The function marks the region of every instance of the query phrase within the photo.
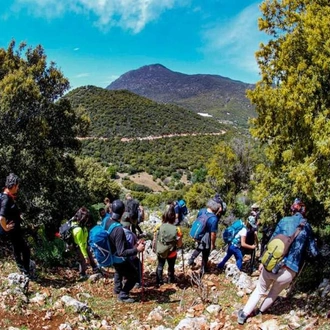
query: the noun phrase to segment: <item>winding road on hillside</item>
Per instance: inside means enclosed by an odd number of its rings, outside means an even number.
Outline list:
[[[129,142],[139,140],[139,141],[148,140],[153,140],[165,138],[179,137],[188,136],[203,136],[210,135],[217,136],[222,135],[226,133],[226,131],[222,130],[221,132],[211,133],[190,133],[172,134],[157,136],[138,137],[130,138],[121,138],[121,142]],[[90,136],[88,137],[78,137],[79,140],[107,140],[110,138],[102,137],[94,137]]]

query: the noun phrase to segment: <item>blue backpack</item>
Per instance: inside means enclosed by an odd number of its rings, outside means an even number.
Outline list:
[[[98,263],[102,267],[111,267],[115,263],[121,263],[125,261],[125,258],[116,256],[112,254],[110,245],[109,236],[114,228],[122,225],[119,223],[115,222],[110,225],[107,231],[101,225],[97,225],[92,228],[89,234],[89,244],[94,254],[94,256]]]
[[[225,229],[222,236],[225,243],[228,244],[233,243],[233,241],[238,232],[245,226],[243,221],[240,219],[238,219],[231,225]]]
[[[177,203],[179,207],[180,211],[181,214],[186,215],[188,214],[188,211],[185,200],[181,199],[182,200],[178,200]]]
[[[210,214],[202,213],[193,223],[189,234],[190,234],[191,237],[196,240],[199,241],[202,239],[206,232],[206,227],[207,221],[210,217],[214,215],[215,214]]]

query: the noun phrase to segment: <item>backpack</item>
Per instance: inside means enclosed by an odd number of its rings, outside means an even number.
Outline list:
[[[206,232],[206,227],[207,221],[210,217],[214,215],[215,214],[210,214],[202,213],[193,223],[189,233],[192,238],[198,241],[199,241],[202,239]]]
[[[168,257],[169,253],[175,250],[177,242],[177,228],[175,225],[167,223],[163,223],[158,230],[156,242],[156,252],[158,256],[165,259]]]
[[[121,263],[125,261],[125,258],[116,256],[115,254],[112,254],[110,244],[109,236],[113,230],[117,227],[121,226],[121,224],[117,222],[113,222],[107,230],[102,227],[104,226],[98,225],[94,226],[90,231],[89,236],[89,245],[93,252],[94,256],[97,261],[99,266],[104,267],[111,267],[115,263]]]
[[[134,199],[129,199],[128,201],[127,199],[126,207],[125,211],[128,212],[133,223],[134,224],[136,224],[139,216],[139,203]]]
[[[75,219],[75,217],[74,217],[67,221],[59,227],[59,232],[60,238],[66,242],[69,245],[73,243],[73,237],[72,235],[73,229],[79,227],[77,224],[73,224],[73,222]]]
[[[182,199],[177,201],[177,205],[179,206],[180,213],[184,215],[187,215],[188,213],[188,211],[185,200]]]
[[[225,229],[222,235],[224,242],[227,244],[233,243],[233,241],[238,232],[245,226],[243,221],[240,219],[239,219],[234,222],[230,226]]]
[[[284,259],[288,253],[291,245],[303,228],[305,224],[300,223],[297,228],[293,235],[289,236],[281,234],[276,235],[269,241],[263,254],[261,258],[261,262],[266,270],[270,272],[271,271],[276,274],[280,268],[283,264]]]

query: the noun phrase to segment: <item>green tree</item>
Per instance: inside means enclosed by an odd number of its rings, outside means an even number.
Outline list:
[[[119,198],[120,189],[119,185],[114,181],[111,178],[108,172],[107,168],[103,167],[92,158],[87,157],[83,158],[76,157],[76,166],[78,174],[76,181],[77,181],[82,195],[76,197],[81,203],[86,205],[99,203],[103,200],[105,196],[111,196],[114,198]]]
[[[250,181],[256,162],[256,158],[254,150],[254,146],[251,140],[246,140],[234,138],[228,142],[222,142],[216,146],[214,154],[207,166],[208,173],[207,178],[207,182],[209,182],[215,191],[218,191],[221,195],[225,197],[227,203],[232,203],[235,201],[237,194],[250,187]]]
[[[263,204],[265,211],[271,214],[284,215],[286,205],[290,204],[296,196],[302,197],[310,207],[320,210],[318,214],[310,211],[309,216],[319,222],[323,210],[328,215],[330,208],[329,172],[330,164],[330,84],[330,5],[328,0],[293,0],[289,1],[269,0],[263,2],[260,8],[263,16],[259,21],[259,28],[270,36],[268,43],[262,44],[256,55],[262,77],[254,89],[248,92],[248,96],[256,108],[258,116],[252,120],[251,133],[265,145],[267,163],[258,166],[256,176],[257,184],[254,194],[255,198]]]
[[[43,48],[39,46],[33,49],[22,43],[16,51],[13,40],[6,49],[0,49],[0,155],[1,161],[0,178],[2,183],[9,172],[15,172],[21,179],[21,191],[19,195],[19,202],[28,222],[37,225],[43,223],[50,226],[63,218],[75,204],[74,197],[78,192],[78,186],[74,183],[75,173],[74,159],[69,155],[79,150],[79,142],[76,138],[77,133],[75,126],[79,121],[68,100],[60,99],[69,88],[69,82],[57,68],[52,61],[48,66]]]

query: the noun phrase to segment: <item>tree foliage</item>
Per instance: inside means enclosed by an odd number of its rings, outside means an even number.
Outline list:
[[[261,74],[261,79],[254,90],[248,92],[248,96],[256,108],[258,117],[252,120],[251,133],[265,145],[267,162],[257,168],[255,197],[270,213],[283,215],[286,205],[292,203],[294,197],[299,196],[305,200],[309,207],[319,212],[309,212],[309,217],[319,222],[323,215],[328,214],[330,209],[329,173],[330,157],[330,83],[330,1],[320,0],[311,1],[303,0],[267,0],[260,6],[263,16],[259,21],[259,28],[270,36],[267,44],[262,44],[257,54],[257,58]]]
[[[207,165],[208,173],[207,180],[214,190],[220,193],[221,195],[226,196],[226,203],[233,203],[237,195],[244,190],[248,190],[250,187],[250,182],[255,165],[256,167],[257,159],[255,149],[255,143],[251,140],[245,140],[236,138],[229,141],[223,141],[216,146],[212,157]]]

